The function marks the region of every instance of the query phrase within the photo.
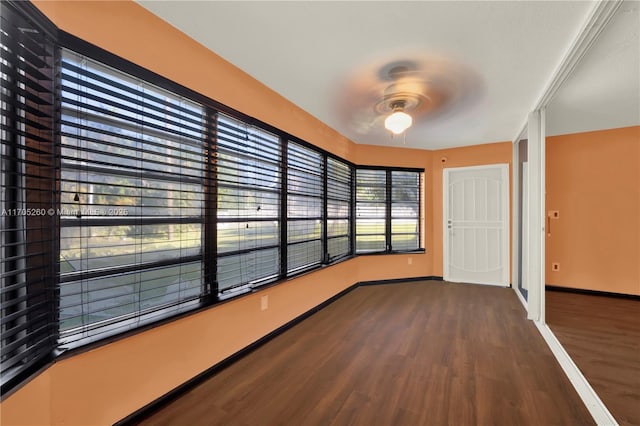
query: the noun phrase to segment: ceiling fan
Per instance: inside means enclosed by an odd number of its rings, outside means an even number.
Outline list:
[[[459,63],[440,57],[413,54],[391,60],[379,61],[359,67],[346,78],[340,90],[337,109],[341,122],[351,130],[360,135],[380,134],[387,131],[394,135],[403,134],[410,126],[438,119],[446,119],[447,115],[469,107],[479,95],[481,91],[481,79],[469,68]]]

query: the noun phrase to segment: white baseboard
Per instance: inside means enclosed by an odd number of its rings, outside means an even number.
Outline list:
[[[604,426],[618,426],[617,422],[571,358],[548,326],[535,320],[535,324],[570,381],[581,398],[597,425]]]

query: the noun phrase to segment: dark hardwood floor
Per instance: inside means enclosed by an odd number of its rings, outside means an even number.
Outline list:
[[[600,296],[551,291],[546,291],[546,320],[549,326],[611,413],[621,425],[640,425],[640,301]]]
[[[512,289],[431,281],[360,287],[264,345],[161,409],[141,423],[151,425],[368,425],[549,425],[554,424],[575,425],[594,424],[591,417],[533,324],[525,318],[525,312]]]

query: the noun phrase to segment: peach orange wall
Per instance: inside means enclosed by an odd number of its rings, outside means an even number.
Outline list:
[[[285,323],[360,280],[398,278],[432,274],[430,254],[417,255],[410,260],[408,255],[381,256],[358,258],[325,268],[153,329],[65,359],[61,359],[3,400],[0,406],[0,423],[4,425],[33,424],[97,425],[115,422]],[[61,29],[199,92],[352,161],[393,166],[429,167],[429,153],[420,151],[420,157],[401,149],[384,149],[384,155],[376,148],[363,147],[358,154],[353,143],[233,66],[132,2],[36,1],[35,5]],[[269,295],[269,310],[260,311],[260,297]]]
[[[443,168],[460,167],[504,163],[509,163],[510,187],[511,185],[512,142],[500,142],[487,144],[433,151],[431,167],[433,199],[431,214],[433,221],[432,239],[433,255],[433,275],[443,276],[443,233],[442,229],[443,213]],[[511,188],[508,193],[511,195]]]
[[[391,146],[383,146],[359,144],[355,146],[355,154],[353,158],[353,162],[360,165],[388,166],[391,165],[401,167],[409,167],[430,169],[429,168],[432,155],[431,151],[417,149],[399,148]]]
[[[559,218],[550,220],[551,235],[547,234],[546,245],[546,284],[559,286],[636,295],[640,295],[640,126],[548,137],[546,143],[546,211],[559,211]],[[551,271],[551,265],[556,262],[560,264],[560,271]]]
[[[354,143],[349,140],[247,74],[132,1],[66,1],[34,0],[34,4],[61,29],[93,44],[237,110],[254,117],[344,158],[351,158]]]
[[[2,402],[1,425],[107,425],[119,420],[297,316],[329,298],[357,281],[356,259],[353,259],[229,302],[153,329],[57,362]],[[268,296],[269,308],[262,312],[260,305],[262,296]]]

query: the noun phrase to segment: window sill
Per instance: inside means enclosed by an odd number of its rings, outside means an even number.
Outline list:
[[[419,249],[404,251],[387,251],[373,252],[361,253],[357,253],[356,256],[368,256],[391,255],[414,254],[422,254],[427,252],[424,248],[419,248]]]

